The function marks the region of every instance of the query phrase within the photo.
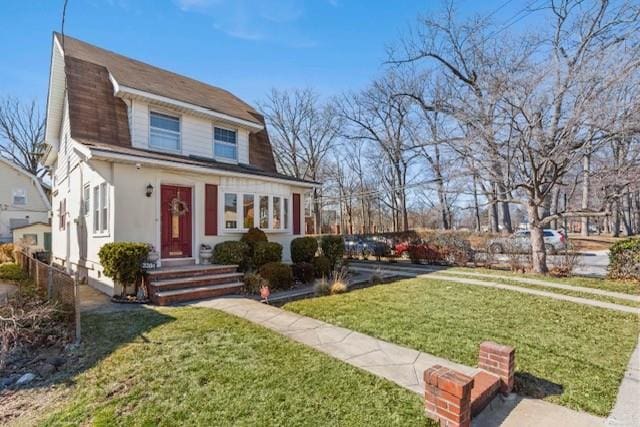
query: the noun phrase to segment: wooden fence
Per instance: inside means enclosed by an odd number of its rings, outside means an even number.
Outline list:
[[[50,265],[37,259],[25,252],[20,251],[16,251],[15,256],[16,262],[22,269],[35,283],[42,295],[46,295],[47,299],[55,301],[61,305],[62,309],[69,313],[69,317],[73,319],[72,332],[77,343],[80,339],[81,334],[80,319],[80,313],[78,287],[78,280],[73,276],[61,269]]]

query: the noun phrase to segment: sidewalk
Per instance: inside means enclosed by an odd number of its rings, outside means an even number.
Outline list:
[[[387,379],[422,396],[424,392],[423,372],[430,367],[437,364],[474,376],[479,369],[455,363],[439,357],[397,345],[357,332],[293,313],[246,298],[220,298],[188,304],[192,306],[216,309],[245,319],[277,332],[292,339],[373,374]],[[480,414],[474,420],[473,424],[479,427],[492,426],[506,426],[539,427],[553,425],[561,425],[565,427],[592,426],[603,426],[604,419],[539,400],[515,397],[511,399],[497,398]]]

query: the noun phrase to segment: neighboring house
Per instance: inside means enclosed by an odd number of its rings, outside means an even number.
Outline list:
[[[89,283],[113,294],[113,284],[103,276],[97,253],[103,244],[115,241],[148,242],[161,254],[161,264],[175,264],[174,259],[199,262],[198,251],[201,244],[213,245],[226,240],[237,240],[250,227],[257,226],[267,233],[269,240],[282,243],[284,261],[290,260],[289,245],[293,238],[304,233],[302,207],[306,193],[318,184],[278,174],[263,117],[250,106],[229,92],[102,49],[73,38],[55,33],[53,39],[47,113],[46,141],[48,149],[44,162],[52,170],[53,237],[52,260],[88,277]]]
[[[12,229],[36,222],[48,222],[49,214],[51,207],[49,200],[44,191],[39,180],[33,175],[27,172],[7,159],[0,157],[0,242],[13,242]]]
[[[36,222],[28,225],[17,227],[13,229],[13,242],[28,246],[32,250],[38,251],[43,250],[49,252],[51,251],[52,240],[51,231],[51,227],[49,223],[41,222]]]

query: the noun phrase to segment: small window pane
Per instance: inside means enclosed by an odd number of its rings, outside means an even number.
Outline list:
[[[179,118],[151,112],[150,115],[150,145],[157,148],[172,150],[179,150],[180,146],[180,122]]]
[[[95,185],[93,192],[93,203],[94,207],[93,222],[93,228],[94,232],[98,232],[100,230],[99,225],[99,219],[100,215],[99,214],[100,210],[99,205],[99,187]]]
[[[86,184],[83,188],[83,214],[87,216],[90,212],[90,186]]]
[[[214,139],[217,141],[224,142],[232,144],[236,144],[236,132],[231,130],[214,127]]]
[[[101,230],[106,231],[108,227],[108,197],[106,183],[102,183],[100,186],[100,195],[101,199],[100,201],[102,213],[101,222]]]
[[[243,211],[243,227],[247,229],[254,226],[254,196],[245,194],[243,197],[244,210]]]
[[[269,200],[268,196],[260,196],[260,225],[259,223],[260,228],[265,229],[269,228]]]
[[[235,145],[230,145],[225,143],[221,143],[215,142],[215,157],[221,157],[231,159],[237,159],[237,149]]]
[[[14,191],[13,196],[13,204],[16,205],[25,205],[26,203],[26,195],[24,190],[22,189],[18,189]]]
[[[25,243],[27,245],[34,246],[38,244],[37,234],[24,234],[22,238],[23,243]]]
[[[151,119],[151,125],[152,127],[171,131],[176,132],[180,132],[180,123],[179,118],[157,113],[150,113]]]
[[[281,227],[281,201],[280,197],[273,197],[273,226],[272,228],[276,229],[280,229]]]
[[[283,202],[283,229],[287,229],[289,225],[289,212],[288,199],[284,197]]]
[[[224,221],[226,229],[237,229],[237,195],[233,193],[225,193],[224,204]]]

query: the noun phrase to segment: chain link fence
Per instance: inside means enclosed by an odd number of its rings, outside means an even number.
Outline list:
[[[80,340],[81,332],[80,324],[79,285],[77,278],[71,275],[64,270],[48,264],[25,252],[16,250],[15,255],[16,262],[35,284],[42,295],[46,295],[47,299],[58,302],[63,310],[69,314],[69,318],[74,320],[71,326],[74,338],[77,343]]]

